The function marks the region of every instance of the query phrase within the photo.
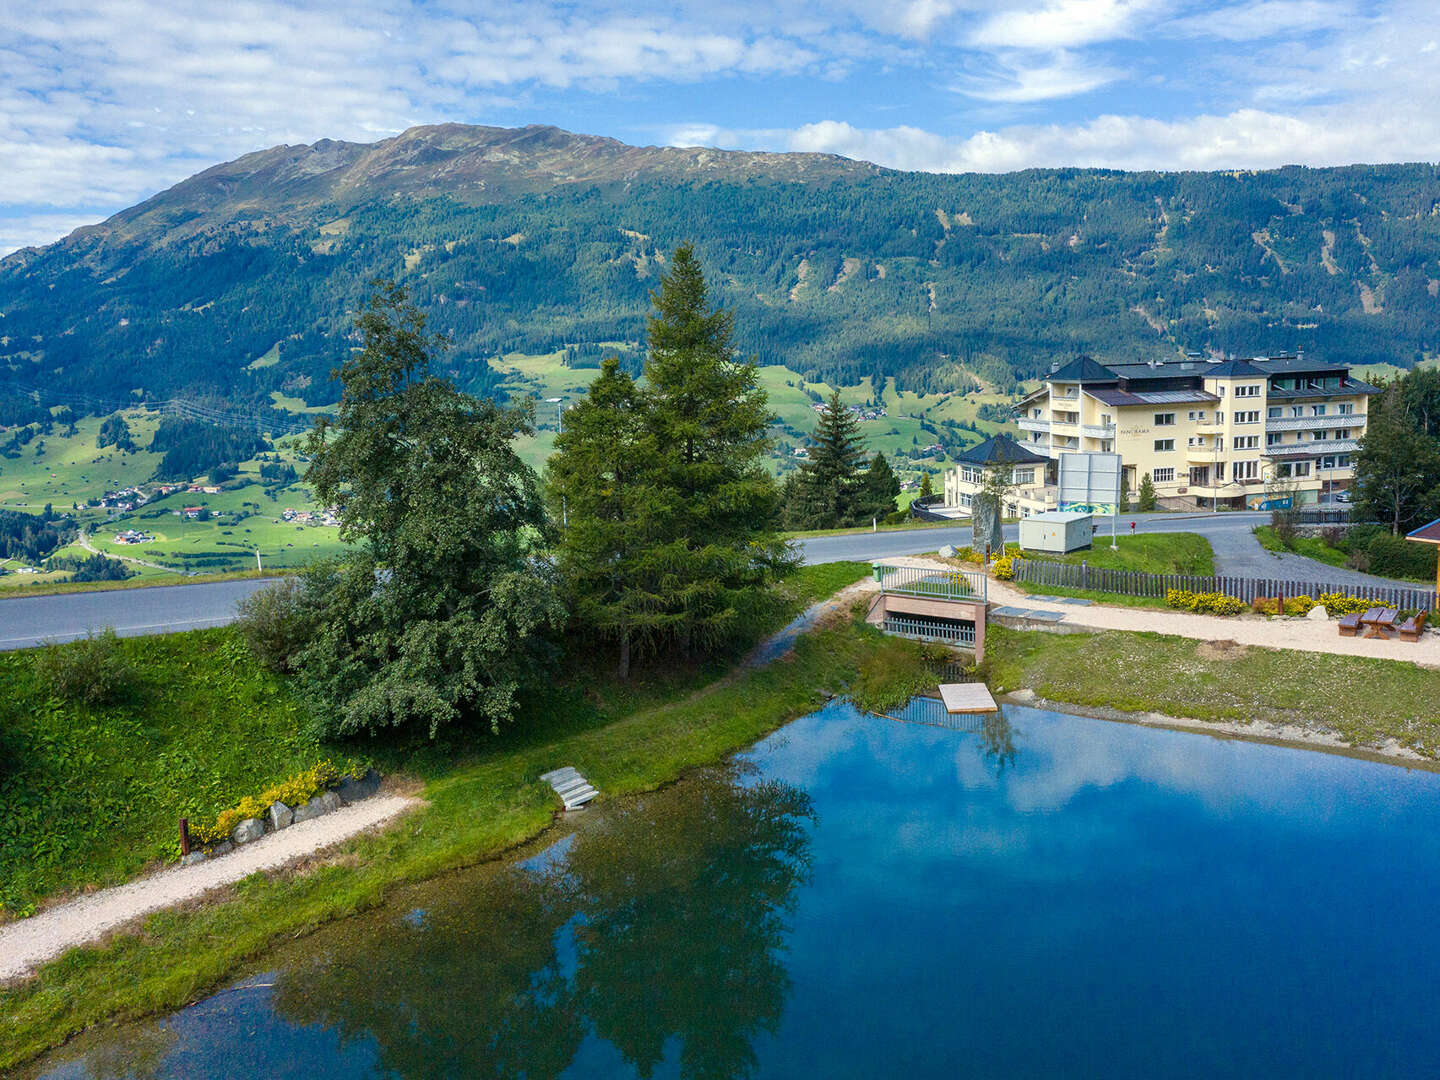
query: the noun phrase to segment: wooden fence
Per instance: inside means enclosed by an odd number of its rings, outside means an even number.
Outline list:
[[[1131,596],[1164,598],[1170,588],[1198,592],[1222,592],[1250,603],[1258,597],[1290,597],[1305,595],[1317,599],[1321,594],[1335,592],[1372,599],[1381,604],[1404,609],[1436,610],[1436,592],[1421,586],[1375,586],[1216,575],[1153,574],[1140,571],[1091,567],[1084,563],[1064,563],[1038,559],[1016,558],[1013,563],[1015,580],[1033,585],[1099,591]]]

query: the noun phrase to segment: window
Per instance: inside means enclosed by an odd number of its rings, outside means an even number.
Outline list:
[[[1226,392],[1226,387],[1223,385],[1217,385],[1216,390],[1217,396],[1224,398]]]
[[[1311,464],[1307,461],[1291,463],[1281,463],[1277,465],[1275,475],[1279,478],[1285,479],[1290,478],[1304,478],[1310,476]]]
[[[1187,441],[1187,446],[1191,448],[1204,448],[1206,445],[1206,440],[1204,436],[1189,437]]]
[[[983,470],[970,466],[962,466],[960,472],[961,481],[965,483],[978,484],[983,484],[984,480]]]
[[[1319,404],[1311,406],[1311,415],[1314,417],[1321,417],[1326,415],[1326,406],[1323,404]]]
[[[1173,426],[1176,422],[1176,413],[1158,413],[1154,415],[1154,426]]]
[[[1323,441],[1328,440],[1330,433],[1324,430],[1317,430],[1312,433],[1312,441]]]
[[[1037,419],[1042,419],[1042,410],[1039,408],[1034,408],[1032,411],[1032,418]]]
[[[1283,443],[1283,433],[1267,433],[1266,438],[1266,446],[1274,446]]]
[[[1347,439],[1351,438],[1351,430],[1347,428],[1343,428],[1335,430],[1334,437],[1337,439]]]
[[[1235,436],[1233,442],[1233,450],[1239,450],[1252,449],[1257,448],[1259,444],[1257,435]]]
[[[1340,415],[1348,416],[1353,414],[1354,410],[1354,404],[1338,404],[1338,411]]]
[[[1033,484],[1034,480],[1035,471],[1032,467],[1031,469],[1018,469],[1013,472],[1013,481],[1016,486],[1025,486]]]
[[[1225,423],[1225,413],[1222,411],[1216,411],[1214,423],[1218,425]]]
[[[1241,424],[1258,423],[1260,419],[1260,414],[1258,410],[1242,411],[1234,414],[1234,423]]]
[[[1258,461],[1248,460],[1233,463],[1232,475],[1233,479],[1242,481],[1258,479]]]
[[[1173,468],[1160,468],[1152,471],[1152,480],[1156,483],[1166,483],[1173,482],[1175,478],[1175,469]]]
[[[1336,458],[1336,468],[1350,468],[1351,460],[1349,455],[1338,455]]]
[[[1158,453],[1175,451],[1175,439],[1164,439],[1162,440],[1155,440],[1153,445],[1154,451]]]
[[[1113,414],[1101,414],[1100,419],[1101,425],[1107,427],[1114,426]]]
[[[1303,461],[1294,463],[1294,475],[1297,477],[1309,477],[1311,470],[1311,463],[1307,461]]]
[[[1267,418],[1272,419],[1280,418],[1282,415],[1282,408],[1278,406],[1270,406],[1267,410]]]
[[[1235,397],[1256,397],[1260,396],[1261,387],[1257,384],[1249,384],[1235,387]]]
[[[1291,416],[1295,418],[1303,417],[1304,413],[1304,406],[1291,406]]]
[[[1226,462],[1220,461],[1215,464],[1216,479],[1217,483],[1225,481]]]

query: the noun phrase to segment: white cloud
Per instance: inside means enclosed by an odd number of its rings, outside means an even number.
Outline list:
[[[982,21],[969,36],[971,45],[993,48],[1061,49],[1131,37],[1143,19],[1159,6],[1159,0],[1051,0],[1044,5],[997,13]]]
[[[1253,3],[1237,4],[1176,20],[1167,26],[1167,30],[1191,36],[1215,38],[1230,41],[1245,41],[1339,29],[1354,25],[1358,18],[1351,5],[1327,0],[1259,0]]]
[[[1007,54],[997,58],[997,69],[982,76],[976,76],[954,84],[954,89],[967,96],[992,102],[1015,103],[1028,103],[1073,96],[1097,89],[1121,78],[1123,73],[1109,66],[1088,64],[1063,50],[1035,61],[1024,55]]]

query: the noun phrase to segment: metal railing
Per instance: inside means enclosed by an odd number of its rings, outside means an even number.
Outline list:
[[[988,580],[983,570],[943,569],[878,563],[873,566],[875,579],[881,586],[883,592],[918,597],[953,600],[985,600],[988,594]]]
[[[974,622],[960,622],[909,615],[886,614],[881,627],[885,632],[929,642],[937,642],[974,648],[976,634]]]

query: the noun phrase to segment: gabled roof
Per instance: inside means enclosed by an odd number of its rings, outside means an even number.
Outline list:
[[[1217,377],[1221,378],[1240,377],[1266,377],[1266,373],[1258,367],[1246,360],[1240,359],[1230,359],[1219,363],[1211,365],[1203,369],[1202,375],[1207,378]]]
[[[1115,382],[1119,378],[1114,373],[1088,356],[1077,357],[1046,377],[1048,381],[1071,382]]]
[[[954,456],[955,461],[973,465],[1020,465],[1049,463],[1050,458],[1035,454],[1021,446],[1013,437],[1005,434],[999,434]]]
[[[1414,530],[1407,534],[1407,539],[1420,542],[1440,544],[1440,518]]]

